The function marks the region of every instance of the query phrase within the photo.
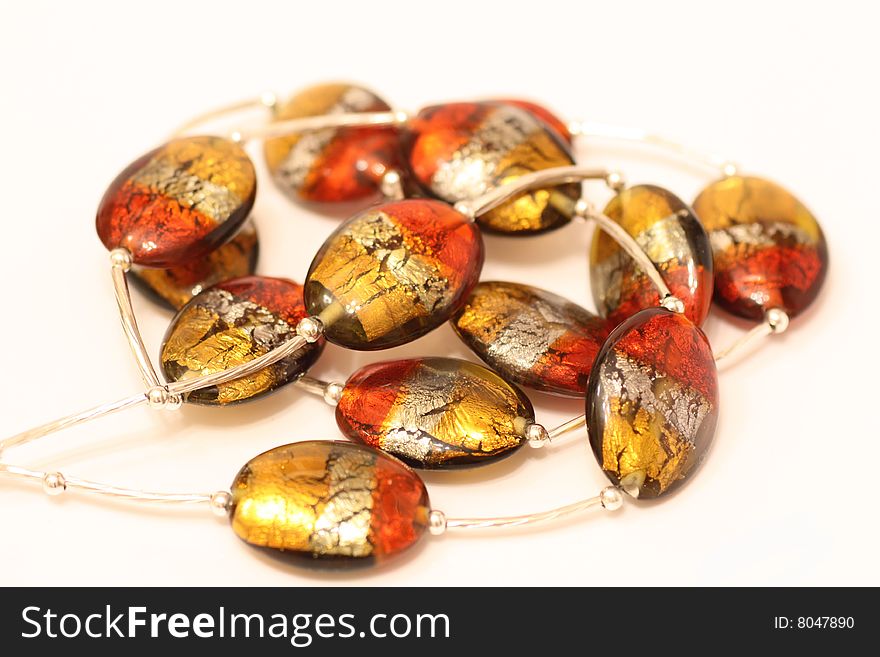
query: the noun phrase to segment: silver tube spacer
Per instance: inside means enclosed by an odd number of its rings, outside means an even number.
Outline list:
[[[765,321],[770,328],[773,334],[780,334],[786,331],[789,325],[790,320],[789,316],[784,310],[777,308],[772,308],[767,310],[765,316]]]
[[[664,308],[678,314],[683,314],[685,310],[683,302],[677,297],[675,295],[669,294],[662,299],[660,305]]]
[[[345,385],[338,382],[330,382],[325,387],[323,395],[323,399],[328,405],[335,406],[338,404],[341,399]]]
[[[145,393],[150,407],[154,409],[169,410],[169,411],[178,410],[182,405],[182,399],[180,395],[172,393],[164,386],[160,385],[151,388]]]
[[[210,497],[209,503],[213,514],[219,517],[225,517],[227,514],[232,501],[232,497],[229,491],[222,490],[213,493]]]
[[[608,486],[601,491],[599,497],[603,508],[609,511],[613,511],[619,509],[623,504],[623,495],[617,487],[612,486]]]
[[[65,477],[59,472],[46,472],[42,478],[42,487],[44,492],[48,495],[53,496],[57,496],[63,493],[67,487],[67,483]]]
[[[313,343],[319,340],[323,333],[324,327],[322,321],[317,317],[312,316],[301,319],[296,327],[296,333],[309,343]]]
[[[524,430],[524,434],[529,444],[529,446],[536,449],[541,448],[548,444],[550,441],[549,433],[543,425],[536,423],[529,423]]]
[[[437,510],[430,510],[428,517],[428,530],[433,535],[440,535],[444,534],[447,528],[447,520],[444,512]]]
[[[129,271],[132,265],[132,257],[130,252],[124,248],[117,248],[110,251],[110,258],[111,266],[114,268],[120,269],[125,272]]]

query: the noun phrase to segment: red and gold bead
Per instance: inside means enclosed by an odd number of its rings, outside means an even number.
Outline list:
[[[685,315],[697,325],[701,325],[708,313],[712,301],[713,273],[712,253],[708,237],[691,209],[682,201],[668,190],[652,185],[638,185],[621,191],[606,206],[604,214],[618,223],[632,236],[656,267],[670,291],[683,302]],[[656,307],[660,302],[659,292],[647,275],[616,241],[604,232],[597,232],[594,238],[590,258],[590,277],[594,298],[600,312],[616,325],[642,309]]]
[[[253,221],[248,221],[230,241],[200,259],[194,259],[186,264],[171,269],[159,269],[134,266],[131,270],[131,280],[164,304],[178,310],[195,296],[211,286],[226,280],[253,274],[256,267],[258,252],[258,239],[256,227]]]
[[[280,188],[299,201],[322,203],[359,202],[362,206],[378,199],[381,180],[386,172],[400,168],[402,158],[398,130],[393,127],[360,127],[356,128],[328,128],[267,139],[264,146],[264,154],[269,171]],[[322,84],[305,89],[277,108],[275,120],[284,120],[339,113],[370,112],[384,112],[392,109],[386,102],[367,89],[349,84]]]
[[[699,464],[713,438],[718,414],[718,382],[713,354],[705,335],[684,316],[661,308],[642,310],[624,322],[611,333],[596,359],[591,375],[586,400],[586,420],[591,444],[597,460],[608,478],[634,496],[648,498],[657,497],[676,489]]]
[[[197,295],[182,308],[169,327],[161,351],[161,362],[164,373],[168,381],[182,381],[223,371],[250,361],[276,348],[294,336],[298,322],[306,316],[301,285],[285,279],[251,276],[223,282]],[[196,390],[186,396],[186,402],[214,405],[226,405],[259,397],[299,378],[316,361],[323,347],[323,340],[306,346],[290,356],[251,375],[218,385]]]
[[[521,175],[552,167],[572,165],[574,161],[568,146],[556,132],[529,111],[510,104],[497,102],[449,103],[425,108],[411,121],[410,166],[417,179],[432,195],[451,203],[474,199],[494,187],[514,181]],[[557,228],[571,220],[580,196],[580,184],[565,184],[526,192],[479,216],[477,221],[484,229],[505,234],[529,234]]]
[[[824,235],[815,217],[799,200],[779,185],[757,177],[732,176],[709,185],[695,200],[694,209],[709,233],[715,260],[715,301],[727,311],[748,319],[761,320],[768,309],[781,309],[791,316],[799,314],[816,298],[824,280],[828,266],[828,252]]]
[[[120,173],[107,190],[98,208],[96,226],[99,237],[108,249],[122,248],[130,251],[134,264],[162,268],[177,267],[203,257],[226,242],[237,231],[249,214],[255,200],[256,178],[253,165],[241,146],[224,138],[202,136],[176,139],[142,156]]]
[[[418,199],[387,203],[358,214],[339,227],[326,241],[313,260],[304,286],[307,309],[323,321],[327,340],[352,349],[369,350],[388,348],[411,341],[444,323],[463,302],[477,281],[483,262],[483,245],[480,232],[465,216],[440,201]]]
[[[307,441],[275,448],[256,457],[246,464],[233,481],[229,514],[233,530],[240,538],[253,546],[275,550],[293,557],[303,557],[315,565],[332,566],[370,565],[392,556],[413,545],[425,531],[430,510],[427,490],[419,477],[401,462],[379,451],[349,443],[329,441]]]
[[[558,295],[526,285],[495,281],[478,283],[465,305],[453,316],[452,325],[459,337],[479,356],[507,380],[549,393],[579,397],[585,392],[590,371],[597,353],[613,325]]]
[[[497,102],[516,106],[529,112],[541,120],[555,131],[566,143],[570,144],[574,141],[566,123],[554,113],[544,106],[532,101],[517,99],[503,98],[505,99],[498,99]]]
[[[532,405],[523,393],[483,366],[461,360],[446,358],[419,358],[371,364],[355,372],[346,383],[336,411],[337,424],[347,437],[395,455],[414,467],[435,469],[488,464],[511,454],[525,443],[524,432],[526,426],[535,420]]]

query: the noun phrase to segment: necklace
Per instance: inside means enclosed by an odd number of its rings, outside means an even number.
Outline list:
[[[827,268],[827,248],[817,221],[795,197],[770,181],[741,175],[731,162],[697,154],[653,135],[578,122],[564,123],[539,105],[511,100],[443,104],[410,115],[393,109],[370,91],[349,85],[321,85],[280,106],[272,95],[199,117],[171,141],[134,161],[112,182],[98,208],[97,233],[110,252],[111,273],[122,323],[146,390],[0,441],[0,452],[102,416],[139,405],[172,410],[186,403],[228,405],[254,399],[291,382],[335,405],[337,425],[352,442],[310,441],[277,447],[248,461],[226,491],[176,494],[146,492],[0,463],[0,474],[40,482],[49,495],[77,489],[139,501],[209,504],[246,542],[327,564],[369,563],[399,553],[426,532],[530,524],[599,506],[614,511],[627,498],[663,497],[691,477],[713,439],[719,403],[715,362],[741,352],[757,337],[779,333],[816,297]],[[526,444],[539,448],[585,427],[597,461],[611,483],[594,497],[542,513],[498,518],[452,518],[431,506],[424,483],[411,467],[437,469],[492,464]],[[546,290],[504,281],[478,281],[483,261],[482,230],[521,237],[559,228],[576,219],[599,226],[589,258],[598,316]],[[249,216],[258,186],[254,166],[241,144],[262,138],[267,168],[286,195],[329,213],[354,213],[329,236],[309,267],[304,283],[253,275],[258,240]],[[571,144],[594,135],[652,143],[720,170],[723,177],[702,190],[691,208],[668,190],[651,185],[627,186],[619,172],[577,166]],[[489,367],[445,357],[378,362],[356,371],[344,384],[307,377],[326,340],[352,350],[381,350],[407,343],[447,322]],[[163,343],[157,371],[140,336],[128,286],[129,277],[178,310]],[[531,402],[518,385],[585,399],[585,414],[550,430],[537,423]],[[714,355],[700,327],[708,312],[713,299],[727,311],[758,322],[748,334]],[[241,125],[224,136],[188,136],[211,122],[261,107],[270,109],[271,118]],[[590,181],[607,185],[616,195],[601,212],[580,189]]]

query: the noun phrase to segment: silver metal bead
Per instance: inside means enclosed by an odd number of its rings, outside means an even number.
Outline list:
[[[342,396],[345,385],[337,382],[331,382],[326,385],[323,395],[324,401],[329,405],[334,406],[338,404]]]
[[[737,175],[739,168],[737,164],[733,162],[729,161],[723,163],[721,167],[721,172],[724,177],[729,177]]]
[[[625,187],[625,180],[620,172],[613,171],[608,173],[605,180],[607,185],[616,192],[622,191]]]
[[[529,446],[536,449],[544,447],[550,440],[549,433],[543,425],[535,423],[530,423],[525,427],[524,434],[529,443]]]
[[[42,486],[44,491],[47,495],[54,496],[60,495],[66,490],[67,484],[65,477],[59,472],[47,472],[42,479]]]
[[[308,342],[313,343],[320,339],[324,329],[322,321],[318,317],[311,316],[302,319],[297,325],[296,330],[297,334]]]
[[[683,302],[677,297],[669,293],[661,302],[662,307],[678,314],[684,313],[685,309]]]
[[[600,498],[602,506],[607,510],[612,511],[619,509],[623,503],[623,495],[617,487],[609,486],[600,491]]]
[[[170,393],[168,389],[161,385],[150,388],[146,393],[149,406],[154,409],[161,410],[178,410],[182,405],[182,399],[180,395]]]
[[[229,491],[221,490],[212,494],[210,498],[210,506],[213,513],[219,517],[224,517],[228,514],[228,510],[232,501],[232,497]]]
[[[429,512],[428,521],[428,526],[429,532],[433,535],[441,535],[446,532],[447,524],[446,514],[438,510],[433,510]]]
[[[460,201],[454,204],[454,209],[459,213],[472,220],[474,219],[474,211],[472,207],[466,201]]]
[[[260,99],[260,103],[267,108],[274,110],[276,106],[278,101],[277,96],[274,92],[270,91],[266,91],[261,94]]]
[[[129,251],[124,248],[117,248],[110,251],[110,256],[111,266],[115,268],[121,269],[126,272],[130,270],[132,263],[132,257]]]
[[[788,314],[784,310],[777,308],[770,308],[765,315],[765,320],[774,334],[779,334],[785,332],[789,325],[790,319]]]
[[[381,192],[387,199],[398,200],[402,200],[404,197],[400,174],[395,170],[389,170],[384,175],[381,181]]]
[[[586,217],[592,209],[590,204],[585,198],[579,198],[575,205],[574,212],[575,217]]]

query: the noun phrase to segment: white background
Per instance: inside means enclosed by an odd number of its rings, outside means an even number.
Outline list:
[[[276,2],[8,3],[0,11],[0,102],[2,211],[0,358],[0,436],[138,390],[139,381],[115,312],[105,251],[94,234],[94,211],[106,185],[130,160],[158,144],[176,124],[199,111],[273,89],[286,93],[315,82],[340,79],[363,82],[405,110],[444,100],[505,95],[537,98],[567,117],[649,127],[729,157],[788,186],[819,216],[828,237],[831,271],[819,301],[782,336],[721,374],[722,415],[714,447],[703,469],[680,493],[662,503],[585,516],[527,531],[424,539],[416,549],[378,569],[330,575],[299,569],[265,558],[238,540],[226,524],[205,511],[141,508],[73,494],[51,499],[30,485],[0,480],[0,584],[341,584],[618,585],[645,584],[879,584],[877,482],[880,459],[877,392],[878,178],[877,16],[867,3],[675,2]],[[231,409],[187,408],[176,414],[135,410],[6,455],[12,461],[135,487],[177,491],[225,488],[248,458],[286,441],[339,438],[331,408],[291,386],[262,401]],[[581,436],[542,452],[525,449],[503,463],[477,470],[426,475],[434,506],[452,515],[514,514],[540,510],[595,494],[606,482]],[[586,258],[590,230],[575,224],[548,235],[517,240],[488,237],[484,278],[531,282],[591,307]],[[262,238],[259,272],[302,280],[313,254],[336,223],[290,204],[263,177],[255,212]],[[582,162],[621,167],[630,181],[663,183],[690,201],[709,177],[644,153],[591,142],[580,146]],[[445,326],[410,345],[380,354],[353,353],[329,345],[312,374],[336,380],[379,358],[443,354],[474,359]],[[154,355],[171,315],[138,294],[135,301],[146,341]],[[541,421],[549,427],[582,412],[582,402],[532,394]],[[740,334],[743,326],[714,315],[705,328],[716,347]]]

